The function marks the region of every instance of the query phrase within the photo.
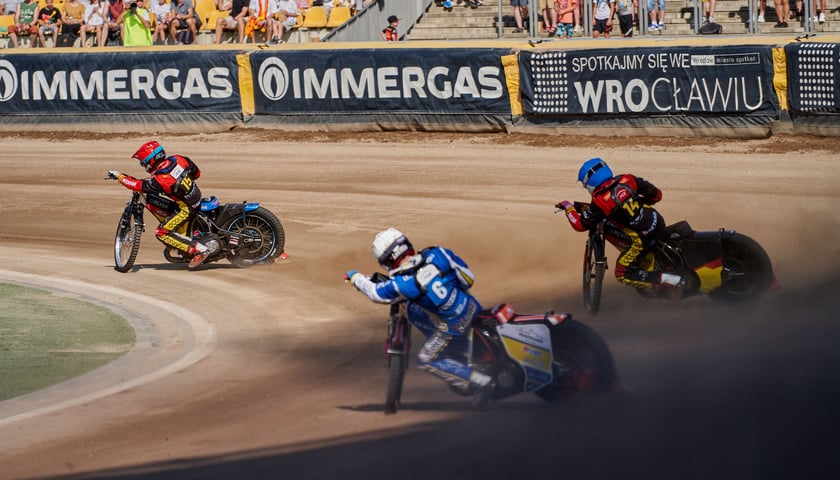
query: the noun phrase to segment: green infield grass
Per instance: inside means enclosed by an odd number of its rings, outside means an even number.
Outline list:
[[[127,352],[135,342],[134,331],[125,319],[108,309],[94,304],[66,297],[46,291],[0,282],[0,401],[38,390],[91,371],[117,358]]]

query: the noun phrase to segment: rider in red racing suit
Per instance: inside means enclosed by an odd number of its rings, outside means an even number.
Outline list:
[[[187,157],[179,155],[166,156],[164,149],[157,141],[151,141],[142,145],[133,155],[152,177],[143,180],[115,171],[109,171],[109,177],[117,179],[119,183],[131,190],[147,193],[164,194],[176,202],[179,209],[165,219],[156,230],[155,235],[158,240],[185,253],[191,260],[189,265],[192,269],[200,264],[219,247],[214,239],[206,245],[193,238],[186,230],[199,208],[202,196],[196,181],[201,175],[200,169]]]
[[[605,219],[627,236],[630,245],[618,256],[615,268],[615,276],[620,282],[634,287],[653,288],[662,285],[681,286],[682,277],[675,274],[651,271],[640,268],[639,264],[665,227],[665,219],[652,205],[660,201],[663,193],[656,186],[642,178],[629,174],[614,175],[605,162],[599,158],[593,158],[584,163],[579,170],[578,179],[591,194],[591,203],[579,213],[568,200],[559,202],[556,207],[564,210],[571,225],[577,231],[587,231]]]

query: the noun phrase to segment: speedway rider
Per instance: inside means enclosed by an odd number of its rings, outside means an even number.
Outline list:
[[[114,170],[109,171],[108,175],[130,190],[146,193],[164,194],[174,200],[178,208],[157,227],[155,234],[158,240],[183,252],[190,259],[189,268],[195,268],[220,247],[217,240],[209,240],[206,245],[193,238],[186,230],[199,209],[202,196],[196,181],[200,176],[200,169],[188,157],[180,155],[167,156],[162,146],[156,141],[145,142],[132,156],[152,176],[141,180]]]
[[[394,228],[389,228],[376,235],[372,245],[373,256],[389,275],[387,280],[376,283],[354,269],[346,272],[345,279],[371,300],[378,303],[390,303],[403,298],[409,300],[408,311],[409,320],[427,339],[417,357],[421,367],[446,381],[465,394],[475,394],[477,400],[481,401],[492,393],[493,385],[491,377],[476,371],[462,361],[466,356],[469,346],[467,334],[471,323],[482,308],[479,302],[467,292],[474,282],[474,277],[467,264],[450,250],[442,247],[429,247],[416,253],[411,243],[402,232]]]
[[[662,192],[656,186],[642,178],[629,174],[614,175],[608,165],[601,158],[593,158],[583,163],[579,170],[578,179],[591,195],[591,203],[579,213],[570,202],[564,200],[556,204],[556,208],[564,210],[567,218],[573,228],[581,232],[589,230],[605,219],[613,226],[619,229],[629,240],[627,248],[618,256],[615,268],[615,275],[620,282],[634,287],[645,288],[658,288],[663,285],[679,289],[682,285],[682,277],[676,274],[645,270],[639,265],[666,225],[663,217],[652,205],[661,200]]]

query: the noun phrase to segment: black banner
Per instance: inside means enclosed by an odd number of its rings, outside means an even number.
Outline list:
[[[772,48],[768,46],[728,46],[724,47],[684,47],[582,50],[568,51],[521,52],[519,57],[523,111],[527,115],[559,116],[563,115],[602,114],[617,117],[624,115],[729,113],[746,114],[778,114],[779,107],[773,84]]]
[[[41,114],[55,114],[152,112],[156,113],[199,112],[241,112],[241,107],[236,56],[228,52],[135,52],[7,55],[0,57],[0,108],[4,113]]]
[[[251,56],[256,114],[360,114],[381,112],[443,115],[448,114],[510,114],[510,105],[500,56],[509,52],[497,49],[377,49],[284,51],[256,52]]]
[[[840,113],[840,44],[816,43],[797,43],[785,45],[785,50],[787,61],[789,99],[791,110],[807,113]]]

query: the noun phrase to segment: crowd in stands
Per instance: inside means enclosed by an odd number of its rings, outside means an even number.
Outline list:
[[[592,5],[591,27],[593,38],[608,37],[618,34],[613,27],[618,26],[622,37],[632,37],[634,29],[639,27],[641,21],[647,21],[647,31],[652,32],[665,30],[666,0],[537,0],[532,3],[530,0],[501,0],[510,3],[513,10],[514,27],[512,33],[517,34],[526,32],[525,24],[529,21],[530,7],[536,6],[537,14],[541,24],[540,33],[561,38],[569,38],[585,31],[585,4],[590,1]],[[803,21],[803,0],[773,0],[773,5],[778,20],[774,27],[779,28],[787,28],[789,19]],[[699,25],[714,24],[717,0],[703,0],[701,7],[701,20]],[[817,24],[826,23],[826,0],[809,0],[813,2],[811,23]],[[437,0],[437,5],[447,12],[458,6],[477,8],[484,3],[467,0]],[[767,0],[756,0],[758,15],[752,21],[756,23],[764,23]],[[643,2],[650,18],[641,20],[639,2]]]
[[[304,21],[308,13],[313,12],[314,27],[335,27],[341,23],[330,23],[331,13],[335,11],[333,22],[342,22],[376,0],[1,0],[4,18],[12,18],[6,30],[13,48],[21,47],[21,37],[28,37],[30,47],[66,46],[79,45],[84,48],[120,45],[127,46],[178,45],[195,43],[201,29],[214,33],[215,44],[222,43],[225,31],[233,33],[234,41],[241,43],[256,42],[256,34],[261,34],[269,45],[283,44],[285,35],[295,28],[305,25]],[[323,26],[314,17],[323,17]]]

